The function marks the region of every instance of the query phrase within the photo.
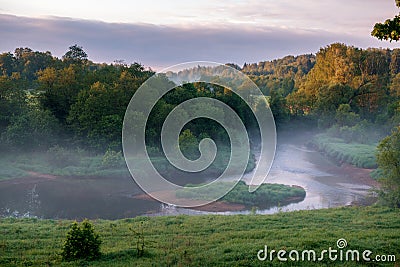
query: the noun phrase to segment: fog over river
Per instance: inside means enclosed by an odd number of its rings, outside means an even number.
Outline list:
[[[111,178],[103,177],[84,178],[41,176],[37,177],[21,178],[10,180],[0,181],[0,216],[79,219],[86,218],[92,219],[97,218],[111,219],[124,218],[142,215],[158,216],[163,215],[188,214],[192,215],[203,214],[245,214],[251,211],[229,212],[207,212],[164,205],[153,200],[132,197],[143,193],[130,177],[115,177]],[[337,166],[319,153],[308,148],[304,144],[307,139],[286,137],[279,140],[275,160],[266,182],[302,186],[306,191],[306,196],[303,201],[280,207],[275,207],[265,210],[258,210],[257,213],[268,214],[283,211],[326,208],[349,205],[355,202],[363,202],[369,192],[371,183],[368,178],[368,171],[347,166]],[[248,182],[249,178],[248,174],[243,179]]]

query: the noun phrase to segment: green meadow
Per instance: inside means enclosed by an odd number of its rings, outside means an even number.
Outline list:
[[[102,220],[92,221],[102,240],[101,250],[102,255],[97,261],[83,261],[63,262],[60,255],[63,243],[71,221],[62,220],[18,219],[10,218],[0,219],[0,266],[276,266],[398,266],[400,262],[400,210],[371,206],[373,207],[349,207],[281,213],[270,215],[239,215],[227,216],[209,215],[205,216],[139,217],[114,221]],[[318,256],[324,250],[337,249],[336,242],[342,238],[346,239],[348,246],[342,250],[372,250],[371,260],[377,255],[395,255],[398,261],[384,264],[376,262],[332,261],[327,257],[320,261],[280,262],[275,256],[273,261],[259,261],[256,254],[267,245],[269,249],[292,251],[315,250]],[[136,250],[136,238],[130,228],[143,232],[145,247],[144,255],[139,257]]]

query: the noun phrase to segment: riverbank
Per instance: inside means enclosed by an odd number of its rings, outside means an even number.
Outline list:
[[[128,173],[122,174],[72,176],[41,173],[38,167],[30,169],[26,168],[25,174],[17,178],[0,181],[0,216],[11,216],[20,217],[26,214],[43,218],[94,218],[115,219],[131,217],[147,214],[164,214],[165,209],[157,202],[147,196],[143,196],[144,192],[135,184]],[[356,204],[360,205],[371,204],[363,201],[368,195],[370,189],[378,186],[376,182],[369,177],[370,170],[355,167],[345,164],[339,166],[326,159],[318,152],[308,148],[303,145],[311,139],[315,132],[292,133],[294,131],[280,133],[279,137],[277,154],[271,171],[266,180],[267,183],[282,184],[289,186],[298,185],[307,191],[306,197],[302,202],[300,198],[293,199],[289,197],[290,201],[279,200],[274,203],[278,207],[273,208],[241,202],[217,202],[198,209],[209,212],[234,213],[247,213],[257,207],[257,213],[275,213],[281,210],[285,211],[326,208]],[[102,171],[100,156],[95,161],[87,160],[81,162],[82,166],[98,166],[98,170]],[[34,159],[27,159],[24,167],[35,166]],[[175,209],[174,214],[188,214],[187,210]],[[247,174],[242,180],[249,182],[252,174]],[[182,176],[180,181],[185,182],[186,177]],[[166,215],[171,211],[167,208]]]
[[[347,143],[341,139],[332,137],[327,134],[316,134],[307,145],[309,147],[317,150],[329,159],[334,161],[337,165],[341,166],[341,170],[344,175],[350,176],[362,183],[375,188],[379,188],[378,178],[379,180],[379,169],[377,169],[376,155],[376,144],[369,144]]]
[[[267,246],[269,250],[315,250],[318,256],[327,248],[337,249],[337,240],[344,238],[347,242],[347,249],[363,251],[372,250],[371,259],[377,255],[396,255],[397,263],[391,262],[386,266],[397,266],[400,262],[400,211],[381,207],[346,207],[318,210],[280,213],[273,215],[193,216],[138,217],[131,219],[110,221],[106,220],[95,220],[94,225],[103,242],[101,248],[102,255],[99,260],[91,262],[78,261],[70,262],[61,262],[60,251],[71,220],[0,219],[0,266],[9,266],[140,266],[264,266],[270,264],[269,260],[261,261],[257,259],[257,252]],[[145,244],[145,252],[143,258],[136,255],[135,236],[128,228],[138,229],[142,226]],[[327,257],[321,262],[300,261],[291,263],[297,266],[319,266],[323,263],[332,266],[343,266],[343,261],[332,261]],[[367,263],[361,259],[361,262],[349,261],[345,266],[356,266]],[[274,257],[273,264],[282,264]]]
[[[0,155],[0,180],[12,179],[17,178],[33,176],[37,173],[44,175],[68,177],[100,177],[131,176],[121,152],[106,153],[103,155],[90,153],[87,151],[77,149],[71,150],[58,148],[47,152],[24,152],[6,155]],[[225,169],[230,159],[230,151],[226,147],[222,147],[214,161],[207,169],[195,175],[199,178],[199,182],[203,182],[209,177],[218,177]],[[150,159],[155,168],[167,179],[174,180],[176,177],[187,176],[187,173],[180,171],[173,166],[169,162],[164,156],[159,155],[150,157]],[[256,160],[254,154],[251,154],[245,172],[251,172],[255,167]],[[143,157],[136,157],[130,160],[137,162],[138,166],[147,159]],[[180,178],[177,178],[178,184]]]
[[[307,145],[316,149],[339,164],[347,163],[355,166],[361,168],[371,169],[375,169],[377,166],[375,152],[376,154],[376,144],[346,143],[343,139],[332,137],[327,134],[318,134],[312,138],[311,142]]]

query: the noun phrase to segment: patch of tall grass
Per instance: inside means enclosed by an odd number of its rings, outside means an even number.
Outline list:
[[[362,168],[377,168],[376,155],[376,144],[368,144],[350,143],[346,143],[343,139],[329,136],[328,134],[318,134],[313,138],[312,143],[317,149],[325,154],[340,163],[346,163]]]

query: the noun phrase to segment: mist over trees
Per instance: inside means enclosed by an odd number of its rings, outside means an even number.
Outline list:
[[[74,44],[60,60],[48,52],[33,51],[29,48],[18,48],[12,53],[8,52],[0,54],[0,146],[3,151],[52,151],[63,147],[84,149],[96,154],[121,152],[121,130],[126,108],[131,98],[142,83],[155,73],[138,63],[128,65],[120,61],[110,64],[102,64],[91,62],[82,47]],[[349,143],[376,144],[400,124],[400,49],[361,49],[339,43],[334,43],[320,49],[315,55],[287,56],[281,59],[248,64],[241,67],[235,64],[229,65],[244,72],[256,83],[267,98],[279,129],[294,122],[327,130],[331,136],[340,138]],[[224,102],[233,108],[251,132],[257,125],[251,110],[240,97],[229,90],[214,84],[194,83],[179,86],[165,95],[153,108],[146,126],[146,141],[151,155],[160,155],[162,149],[160,141],[161,127],[167,115],[179,104],[188,99],[199,97],[212,97]],[[227,134],[219,124],[208,119],[201,118],[190,122],[183,129],[179,141],[186,155],[196,159],[198,142],[205,137],[211,137],[218,144],[227,144]],[[383,169],[390,165],[381,154],[378,158]],[[186,76],[196,75],[195,68],[183,71]],[[244,91],[247,85],[238,85]],[[139,121],[143,119],[140,114],[136,114]],[[386,147],[383,142],[380,147],[381,151]],[[387,177],[393,174],[386,172]]]
[[[3,146],[17,146],[21,149],[48,149],[57,140],[60,144],[82,146],[95,151],[120,150],[121,129],[126,107],[137,88],[154,73],[137,63],[127,65],[119,62],[114,64],[100,64],[91,62],[82,47],[74,44],[61,59],[52,56],[50,52],[40,52],[25,48],[18,48],[12,53],[4,53],[0,55],[0,105],[1,109],[0,124]],[[375,123],[387,134],[399,122],[400,76],[400,50],[369,49],[365,50],[339,43],[335,43],[320,49],[316,55],[287,56],[281,59],[250,64],[245,63],[243,67],[232,65],[249,75],[267,97],[278,125],[289,123],[294,120],[306,119],[324,128],[336,126],[339,133],[343,127],[355,131],[372,127]],[[201,96],[217,98],[234,108],[248,127],[254,127],[250,110],[239,97],[227,89],[200,83],[182,85],[169,93],[155,106],[148,124],[147,134],[150,145],[159,150],[159,135],[162,123],[168,113],[178,104],[188,99]],[[186,128],[197,138],[204,132],[221,141],[224,137],[223,131],[211,121],[199,119],[188,124]]]

